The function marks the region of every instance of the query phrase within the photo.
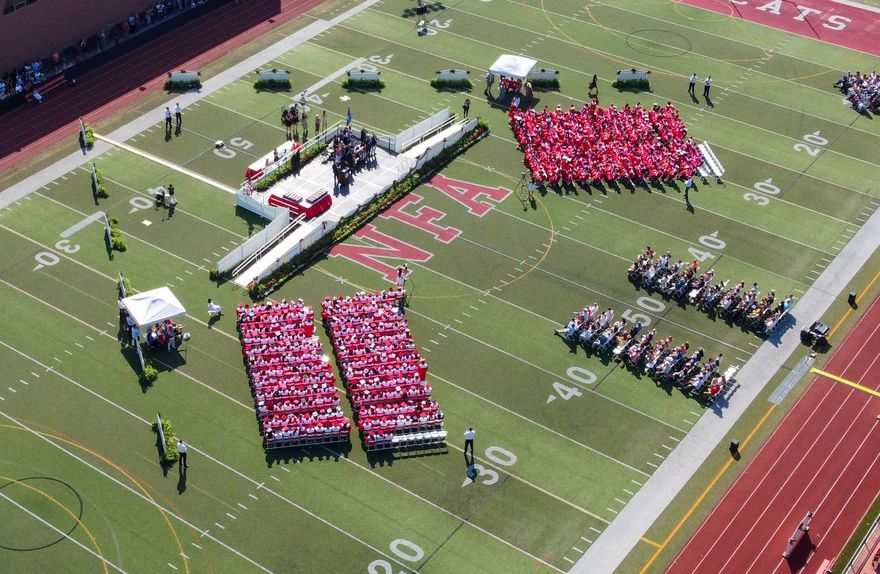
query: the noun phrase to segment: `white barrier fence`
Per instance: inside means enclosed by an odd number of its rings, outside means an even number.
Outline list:
[[[237,197],[237,202],[242,195],[248,200],[258,204],[262,207],[276,212],[276,216],[264,229],[255,234],[238,247],[232,250],[216,263],[218,273],[225,273],[233,269],[240,263],[262,248],[287,226],[290,219],[290,213],[288,209],[259,204],[257,200],[238,192]]]
[[[863,570],[872,560],[873,556],[870,551],[863,554],[871,542],[872,539],[876,540],[875,534],[880,526],[880,515],[878,515],[857,548],[846,566],[841,572],[844,574],[857,574]]]
[[[449,69],[447,70],[441,70],[436,72],[436,79],[440,81],[464,81],[469,79],[470,71],[461,69]]]
[[[200,72],[196,71],[191,71],[181,70],[177,72],[170,72],[168,75],[168,79],[172,84],[181,83],[186,83],[200,81]]]
[[[401,153],[410,147],[426,139],[438,131],[449,119],[452,115],[448,107],[437,112],[431,116],[392,137],[393,143],[393,151],[397,153]]]
[[[290,73],[287,71],[272,69],[274,70],[258,70],[258,81],[265,82],[289,82],[290,78]]]
[[[527,80],[558,80],[559,71],[554,69],[548,69],[540,68],[542,69],[530,71],[527,77]]]
[[[441,153],[445,149],[457,143],[463,136],[471,131],[476,127],[478,120],[474,119],[470,119],[459,124],[460,128],[457,132],[448,135],[441,141],[428,148],[419,157],[413,169],[419,169],[427,162],[433,159]]]

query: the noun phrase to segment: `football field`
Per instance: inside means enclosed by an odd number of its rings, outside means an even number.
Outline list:
[[[766,341],[751,330],[632,284],[626,269],[645,245],[715,271],[717,277],[800,299],[880,205],[880,125],[843,104],[832,84],[847,70],[877,68],[877,57],[669,1],[473,0],[429,4],[426,34],[418,34],[413,1],[332,2],[333,16],[350,9],[352,15],[263,65],[291,71],[292,91],[256,91],[253,74],[232,80],[185,108],[182,130],[168,134],[162,117],[106,153],[90,152],[85,162],[0,211],[0,445],[0,525],[0,571],[43,572],[62,562],[68,572],[532,572],[568,572],[703,415],[724,417],[725,398],[711,405],[602,356],[568,345],[554,334],[576,310],[594,302],[712,355],[724,354],[725,364],[743,366]],[[386,270],[406,261],[413,272],[406,315],[449,431],[448,448],[417,453],[365,452],[354,432],[351,446],[263,450],[232,311],[248,294],[232,282],[208,279],[217,261],[265,225],[258,217],[235,207],[233,194],[249,165],[286,139],[279,113],[306,89],[312,114],[325,109],[331,124],[353,115],[352,126],[392,135],[448,106],[457,114],[466,96],[491,134],[270,295],[273,299],[301,299],[317,308],[324,297],[389,287]],[[726,170],[722,183],[700,181],[686,200],[683,185],[549,188],[529,203],[520,185],[523,162],[504,109],[483,94],[485,70],[502,53],[523,54],[559,72],[559,90],[536,91],[535,108],[582,106],[592,74],[598,75],[600,105],[673,103],[696,141],[709,143]],[[140,292],[167,284],[189,311],[182,321],[193,336],[182,351],[151,356],[160,376],[153,385],[140,385],[137,355],[118,343],[116,292],[119,272]],[[162,468],[152,422],[160,411],[190,445],[188,474]],[[357,93],[343,89],[344,71],[355,66],[381,71],[383,90]],[[98,211],[117,218],[128,250],[109,255],[100,222],[78,225]],[[650,69],[651,93],[621,92],[610,87],[619,69]],[[435,90],[429,83],[439,69],[470,69],[471,93]],[[685,92],[692,72],[715,79],[711,106]],[[153,204],[154,189],[172,183],[179,201],[173,216]],[[463,431],[476,427],[476,478],[468,478]],[[622,571],[639,571],[658,543],[646,538]],[[95,201],[91,187],[91,162],[102,173],[109,197]],[[208,325],[207,298],[222,304],[227,316]],[[662,555],[649,570],[659,573],[674,556]],[[320,6],[302,20],[331,19]],[[327,353],[331,348],[325,330],[317,329]]]

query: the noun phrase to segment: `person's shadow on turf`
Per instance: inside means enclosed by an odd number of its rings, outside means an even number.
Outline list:
[[[187,476],[185,467],[179,467],[179,478],[177,486],[177,490],[180,496],[186,491],[187,486],[186,481],[187,483]]]

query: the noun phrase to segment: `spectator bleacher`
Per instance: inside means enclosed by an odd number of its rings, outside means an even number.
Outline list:
[[[426,378],[427,364],[417,350],[401,310],[405,292],[401,289],[392,289],[387,292],[366,293],[362,292],[350,297],[326,298],[322,304],[322,319],[330,334],[340,370],[365,448],[371,450],[416,446],[443,445],[447,434],[443,429],[444,415],[436,401],[432,400],[432,389]]]
[[[690,177],[703,162],[700,150],[687,134],[687,130],[675,107],[670,104],[661,107],[657,103],[647,110],[639,104],[618,109],[613,104],[604,109],[594,101],[579,109],[572,106],[565,112],[559,105],[553,112],[545,108],[540,113],[532,109],[510,112],[512,129],[525,155],[525,162],[537,183],[555,185],[577,183],[584,185],[611,182],[671,180]]]
[[[350,424],[340,408],[340,401],[329,359],[323,352],[321,342],[314,334],[314,314],[312,308],[301,301],[239,305],[235,315],[244,358],[254,397],[257,417],[266,449],[340,442],[348,442],[350,434]]]

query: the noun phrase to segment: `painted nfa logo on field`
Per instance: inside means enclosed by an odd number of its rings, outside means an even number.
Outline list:
[[[343,257],[380,273],[392,283],[397,277],[396,267],[381,260],[393,259],[398,265],[400,261],[426,262],[434,255],[407,242],[396,239],[378,231],[374,225],[368,224],[352,236],[375,245],[340,244],[329,250],[332,257]],[[397,202],[380,216],[384,219],[394,219],[426,232],[439,242],[448,244],[462,233],[461,229],[439,224],[447,214],[439,209],[420,204],[424,197],[412,193]],[[499,203],[511,194],[512,190],[500,187],[494,188],[470,182],[448,178],[438,173],[427,184],[438,190],[465,207],[470,214],[483,217],[497,205],[487,198]],[[418,206],[415,210],[403,210],[411,206]]]

